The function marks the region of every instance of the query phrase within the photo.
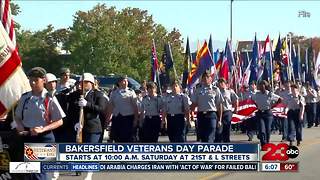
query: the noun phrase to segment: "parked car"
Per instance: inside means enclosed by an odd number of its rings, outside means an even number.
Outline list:
[[[106,91],[113,88],[117,83],[120,77],[121,76],[113,75],[115,74],[110,74],[106,76],[96,76],[95,78],[98,80],[100,88],[101,88]],[[138,82],[134,79],[130,77],[128,77],[128,87],[134,90],[139,90],[141,86],[139,82]],[[76,80],[79,81],[79,80],[81,76],[79,75],[72,75],[71,79],[72,78]]]
[[[99,86],[104,89],[110,89],[114,87],[117,83],[120,77],[121,76],[112,75],[109,75],[105,76],[97,76],[96,78],[99,82]],[[128,77],[128,87],[134,90],[139,90],[141,86],[137,81],[130,77]]]

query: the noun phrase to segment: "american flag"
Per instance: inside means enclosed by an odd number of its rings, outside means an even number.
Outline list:
[[[0,0],[0,16],[2,24],[5,30],[8,34],[10,39],[12,42],[15,47],[16,45],[16,40],[14,27],[14,23],[11,12],[10,4],[10,0]]]
[[[0,52],[2,56],[0,56],[0,70],[1,74],[0,79],[0,118],[5,117],[7,113],[14,105],[19,99],[22,94],[30,90],[30,86],[27,78],[21,66],[21,60],[18,53],[16,46],[15,34],[14,29],[14,22],[12,18],[10,7],[10,0],[0,0],[0,18],[2,25],[0,25]]]

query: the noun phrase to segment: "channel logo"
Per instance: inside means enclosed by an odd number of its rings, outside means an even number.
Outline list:
[[[269,143],[262,146],[262,151],[266,151],[266,153],[262,156],[262,160],[265,161],[277,161],[275,160],[282,161],[286,161],[290,159],[293,159],[299,156],[299,151],[298,147],[294,146],[289,146],[288,144],[284,143],[275,144],[271,143]]]
[[[27,143],[29,144],[24,144],[24,157],[25,161],[55,161],[56,159],[56,155],[57,149],[56,144],[49,144],[31,143]]]
[[[9,172],[12,173],[41,173],[41,163],[39,162],[10,162],[9,167]]]

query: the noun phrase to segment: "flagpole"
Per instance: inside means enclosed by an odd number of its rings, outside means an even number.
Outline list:
[[[173,57],[171,49],[171,46],[169,42],[168,43],[169,49],[170,57],[172,57],[172,60],[173,68],[175,76],[175,80],[177,80],[177,78],[180,85],[181,83],[180,78],[178,79],[177,76],[178,78],[175,66],[173,62]]]
[[[155,68],[156,74],[156,81],[158,85],[160,94],[162,95],[162,91],[160,82],[159,73],[159,69],[158,65],[157,66],[156,70]],[[155,43],[154,39],[152,39],[152,44],[153,42],[152,46],[154,46],[151,48],[154,48],[154,52],[151,53],[153,54],[154,53],[156,58],[157,58],[156,55],[157,57]],[[153,58],[153,60],[153,65],[155,62]],[[157,65],[158,64],[158,63],[158,59],[157,61]]]
[[[293,70],[292,55],[292,38],[291,33],[289,33],[290,47],[289,45],[290,49],[290,54],[289,58],[291,59],[289,59],[290,65],[290,76],[291,78],[291,73],[292,75],[293,81],[295,84],[295,76],[293,72],[292,72]]]
[[[269,41],[270,51],[270,55],[269,53],[270,57],[270,65],[271,77],[271,81],[270,79],[271,83],[271,87],[274,92],[274,83],[273,80],[274,82],[273,77],[273,57],[272,59],[273,55],[272,52],[273,54],[272,46],[273,48],[272,40],[271,42],[270,38],[269,36]]]
[[[231,0],[230,9],[230,40],[232,40],[232,8],[233,0]]]

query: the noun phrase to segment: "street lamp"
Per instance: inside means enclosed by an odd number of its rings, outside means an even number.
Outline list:
[[[232,40],[232,4],[234,0],[231,0],[230,9],[230,40]]]

